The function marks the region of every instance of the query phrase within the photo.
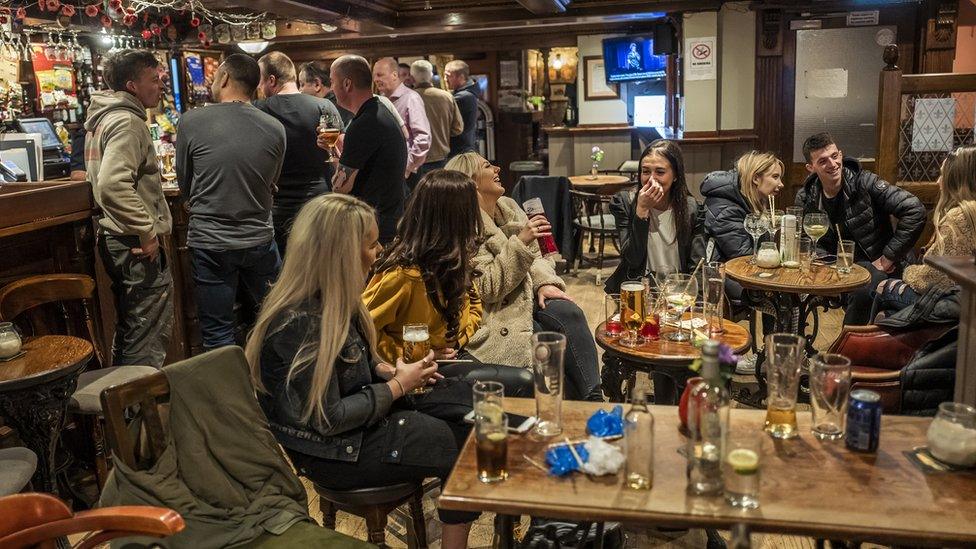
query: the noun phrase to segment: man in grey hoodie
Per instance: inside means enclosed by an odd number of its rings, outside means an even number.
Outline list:
[[[136,50],[122,50],[107,59],[104,66],[104,78],[110,90],[93,92],[85,126],[87,131],[85,161],[95,200],[102,210],[102,217],[99,221],[99,250],[105,267],[112,281],[117,321],[113,346],[113,365],[139,364],[162,367],[173,324],[172,278],[160,244],[160,237],[171,232],[171,215],[161,187],[160,172],[153,141],[148,130],[146,108],[157,105],[161,94],[159,63],[151,52]]]

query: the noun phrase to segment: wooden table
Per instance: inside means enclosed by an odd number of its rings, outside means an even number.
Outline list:
[[[507,518],[502,521],[502,546],[511,541],[510,517],[523,514],[583,521],[617,521],[668,527],[728,528],[742,522],[755,531],[894,544],[941,546],[976,545],[976,471],[924,475],[901,452],[926,444],[927,417],[883,416],[879,451],[875,454],[858,454],[847,451],[842,441],[819,442],[810,435],[810,412],[799,412],[800,438],[775,442],[760,431],[765,417],[761,410],[731,409],[731,435],[752,434],[763,438],[759,509],[749,511],[733,509],[720,497],[694,497],[686,494],[685,458],[676,452],[686,439],[678,432],[677,408],[665,406],[651,406],[655,421],[655,472],[651,491],[637,491],[623,487],[621,475],[590,478],[578,474],[562,479],[549,476],[526,462],[523,453],[542,463],[545,443],[531,440],[528,436],[509,436],[509,480],[490,485],[477,481],[475,445],[470,436],[441,494],[440,506],[446,509],[495,512]],[[604,403],[563,402],[564,428],[571,439],[584,436],[585,420]],[[506,398],[505,409],[528,416],[535,412],[533,400]]]
[[[611,195],[635,184],[629,177],[621,175],[603,174],[598,174],[594,180],[592,175],[580,175],[568,177],[574,189],[582,191],[600,194]]]
[[[93,348],[90,342],[76,337],[55,335],[31,338],[23,344],[23,356],[6,362],[0,362],[0,414],[7,418],[25,444],[38,455],[38,468],[32,480],[35,490],[58,494],[55,478],[55,453],[61,431],[68,402],[76,387],[78,376],[92,357]]]
[[[604,362],[601,377],[603,393],[613,402],[624,402],[635,384],[637,371],[660,373],[671,379],[674,384],[674,391],[667,391],[662,387],[655,386],[655,402],[676,404],[675,397],[681,393],[687,380],[695,375],[688,368],[692,361],[700,357],[700,350],[688,342],[676,342],[665,339],[666,335],[676,331],[674,327],[662,326],[661,339],[648,341],[638,347],[627,347],[619,343],[621,336],[608,336],[605,332],[605,321],[595,329],[595,342],[609,355],[617,360]],[[748,330],[726,318],[724,325],[724,333],[718,335],[717,339],[732,348],[734,353],[741,353],[748,349],[751,343],[751,338]]]
[[[961,315],[959,329],[954,396],[954,401],[976,406],[976,264],[973,256],[937,256],[925,255],[924,262],[944,272],[959,285],[961,289],[959,300]]]

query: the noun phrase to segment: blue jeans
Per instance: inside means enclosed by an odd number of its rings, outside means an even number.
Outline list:
[[[280,270],[281,262],[276,244],[274,240],[266,244],[238,250],[216,251],[191,247],[195,294],[204,348],[208,349],[222,346],[235,344],[235,304],[238,291],[238,282],[243,283],[244,287],[256,308],[260,306],[270,286],[275,280]]]
[[[565,378],[567,382],[565,397],[569,400],[603,401],[602,389],[598,365],[596,346],[584,314],[578,305],[570,301],[559,299],[548,299],[545,309],[536,308],[534,312],[534,331],[553,331],[565,335],[567,344],[564,360]]]

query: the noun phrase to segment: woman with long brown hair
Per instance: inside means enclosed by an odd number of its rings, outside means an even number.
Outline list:
[[[649,274],[676,272],[691,272],[704,254],[704,244],[702,218],[699,204],[689,193],[685,176],[683,157],[680,147],[673,141],[659,139],[646,146],[640,157],[640,186],[635,195],[634,191],[622,191],[614,196],[610,205],[610,211],[614,215],[621,247],[621,263],[604,286],[607,293],[617,293],[622,282],[626,280],[637,280]]]
[[[281,275],[265,298],[245,350],[260,403],[273,432],[301,474],[328,488],[343,490],[382,486],[400,482],[419,482],[431,476],[447,478],[470,429],[463,422],[464,415],[472,409],[470,383],[439,379],[430,393],[419,399],[405,397],[411,390],[429,383],[438,375],[432,352],[418,362],[405,363],[396,356],[386,363],[375,356],[376,333],[361,296],[367,274],[379,251],[378,228],[372,207],[351,196],[335,193],[312,198],[298,213],[288,239],[289,253],[285,258]],[[441,510],[444,547],[465,548],[470,523],[478,514]]]
[[[403,355],[403,327],[407,324],[427,324],[430,344],[437,360],[452,361],[462,356],[467,362],[442,366],[439,371],[446,376],[462,376],[469,379],[502,381],[508,394],[528,395],[532,390],[532,376],[523,369],[503,366],[482,365],[462,349],[481,326],[483,313],[481,299],[473,280],[481,274],[474,268],[474,258],[480,245],[483,229],[475,183],[463,173],[451,170],[434,170],[425,175],[411,194],[391,245],[378,262],[362,297],[372,318],[378,338],[377,351],[382,358],[391,361]]]
[[[942,164],[938,181],[940,193],[933,215],[934,232],[926,247],[925,254],[942,255],[971,255],[976,247],[976,146],[962,146],[950,153]],[[880,282],[877,287],[874,307],[876,311],[892,312],[912,304],[934,286],[951,281],[945,273],[926,264],[917,264],[905,267],[902,280],[890,279]]]

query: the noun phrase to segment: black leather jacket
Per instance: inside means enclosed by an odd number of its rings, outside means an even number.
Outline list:
[[[842,214],[839,219],[830,219],[830,228],[818,243],[821,248],[828,250],[836,250],[837,237],[834,225],[840,223],[845,237],[855,241],[855,256],[857,260],[874,261],[883,255],[894,263],[903,267],[905,261],[923,230],[926,218],[925,208],[919,199],[910,192],[888,183],[872,172],[863,170],[856,159],[845,157],[843,161]],[[822,186],[817,174],[810,174],[797,194],[795,204],[803,207],[805,212],[822,211]],[[897,227],[892,228],[891,217],[897,218]]]
[[[315,304],[281,314],[272,322],[264,341],[261,357],[261,379],[268,393],[259,393],[259,401],[269,421],[270,427],[280,444],[287,449],[320,458],[351,462],[358,461],[364,430],[388,415],[393,401],[391,392],[385,382],[375,375],[375,363],[355,320],[351,325],[347,339],[333,366],[332,378],[326,393],[325,421],[314,417],[306,422],[302,418],[310,388],[313,370],[312,366],[301,369],[286,383],[288,371],[300,350],[304,354],[313,348],[319,336],[321,318]]]
[[[636,207],[635,192],[631,190],[617,192],[611,199],[609,210],[614,217],[621,249],[621,261],[614,273],[608,278],[604,288],[607,293],[617,293],[622,283],[627,280],[638,280],[646,275],[647,253],[647,243],[650,221],[636,216]],[[677,241],[681,271],[687,273],[694,269],[700,259],[704,256],[705,246],[703,222],[704,214],[694,197],[688,196],[686,204],[688,214],[688,229],[685,239]]]

